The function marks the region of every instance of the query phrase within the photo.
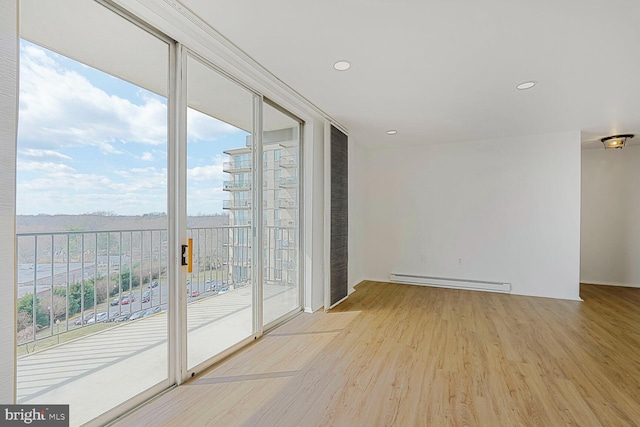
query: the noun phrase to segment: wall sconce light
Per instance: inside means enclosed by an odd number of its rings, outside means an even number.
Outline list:
[[[634,137],[634,134],[624,134],[620,135],[616,135],[607,137],[601,139],[601,141],[604,145],[605,149],[615,149],[619,148],[620,149],[624,147],[626,140]]]

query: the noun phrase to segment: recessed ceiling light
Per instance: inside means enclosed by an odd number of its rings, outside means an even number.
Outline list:
[[[601,141],[604,145],[605,149],[614,149],[618,148],[621,149],[624,147],[626,140],[634,137],[634,134],[624,134],[620,135],[615,135],[607,137],[601,139]]]
[[[348,70],[351,66],[350,62],[343,60],[339,61],[334,64],[334,69],[338,70],[339,71],[344,71]]]
[[[535,86],[537,82],[535,81],[527,81],[517,85],[517,89],[520,90],[526,90],[531,88]]]
[[[397,134],[397,130],[389,130],[385,132],[389,135],[395,135]]]

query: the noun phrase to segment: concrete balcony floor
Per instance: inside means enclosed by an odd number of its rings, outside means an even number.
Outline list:
[[[69,404],[71,426],[83,424],[154,386],[162,387],[163,381],[168,388],[168,353],[167,334],[168,326],[167,311],[162,311],[157,314],[134,321],[124,322],[108,329],[34,353],[22,356],[18,360],[17,402],[21,404]],[[187,305],[187,361],[189,368],[198,365],[253,334],[252,306],[253,294],[252,286],[248,285],[223,294],[200,299]],[[264,317],[269,321],[294,310],[299,304],[299,291],[297,287],[282,285],[264,285]]]

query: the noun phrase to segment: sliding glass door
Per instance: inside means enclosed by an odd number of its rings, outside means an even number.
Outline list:
[[[260,335],[263,330],[301,308],[300,234],[302,123],[188,49],[139,22],[117,8],[93,1],[75,0],[56,2],[21,0],[20,95],[17,171],[16,302],[17,404],[70,404],[71,425],[102,424],[194,373]]]
[[[263,207],[263,325],[268,325],[293,311],[299,310],[301,305],[300,274],[300,187],[300,157],[301,151],[300,136],[301,124],[299,120],[272,105],[265,103],[263,111]]]
[[[20,95],[17,172],[17,266],[17,404],[70,404],[71,425],[81,425],[120,405],[130,405],[170,385],[169,368],[168,309],[171,296],[169,278],[167,191],[168,119],[171,41],[136,24],[108,8],[92,1],[48,2],[21,0]]]
[[[255,306],[257,288],[253,277],[255,256],[253,257],[255,220],[254,185],[254,162],[255,106],[260,99],[242,86],[228,78],[197,57],[187,53],[185,57],[186,73],[186,210],[185,214],[186,238],[190,242],[191,254],[184,282],[180,284],[186,298],[186,355],[188,372],[257,332]]]

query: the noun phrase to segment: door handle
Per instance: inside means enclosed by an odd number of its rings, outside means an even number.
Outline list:
[[[187,266],[187,272],[191,273],[192,271],[193,246],[193,239],[189,237],[187,245],[182,245],[181,264],[183,266]]]

